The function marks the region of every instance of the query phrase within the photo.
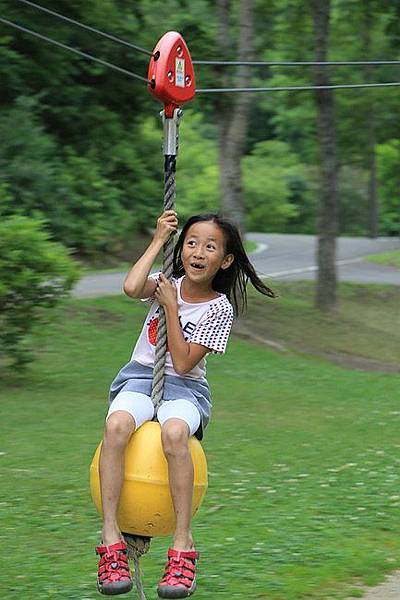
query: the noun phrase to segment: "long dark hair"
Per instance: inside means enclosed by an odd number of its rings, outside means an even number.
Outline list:
[[[194,224],[200,222],[213,222],[220,228],[223,233],[225,241],[225,254],[234,254],[234,261],[227,269],[219,269],[212,282],[213,291],[224,293],[234,306],[236,314],[244,312],[247,306],[247,285],[249,280],[256,290],[265,295],[273,298],[278,297],[270,288],[266,286],[258,276],[245,251],[237,227],[227,219],[215,213],[209,213],[192,216],[184,225],[174,249],[173,275],[177,278],[185,274],[181,256],[183,245],[188,229]]]

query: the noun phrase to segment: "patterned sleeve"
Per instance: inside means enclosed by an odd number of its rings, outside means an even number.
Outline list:
[[[227,300],[226,303],[211,306],[197,326],[190,339],[190,343],[196,343],[206,347],[214,354],[224,354],[233,322],[233,307]]]

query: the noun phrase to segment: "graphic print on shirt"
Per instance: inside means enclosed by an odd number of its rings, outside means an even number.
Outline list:
[[[152,346],[156,346],[157,340],[157,335],[159,319],[159,308],[155,313],[149,320],[147,324],[147,337],[149,342]],[[182,320],[180,315],[179,317],[179,321],[185,342],[189,340],[196,327],[196,324],[188,320],[182,328]],[[167,341],[167,352],[169,352],[168,343]]]
[[[156,346],[157,338],[158,325],[159,321],[159,315],[155,315],[149,320],[148,325],[148,339],[149,343],[153,346]],[[167,345],[167,351],[169,351],[168,348],[168,342]]]

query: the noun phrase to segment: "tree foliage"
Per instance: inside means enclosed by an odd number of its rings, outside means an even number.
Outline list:
[[[124,229],[129,223],[127,211],[121,206],[121,190],[108,178],[102,174],[99,162],[85,154],[78,155],[72,147],[59,147],[54,139],[44,128],[34,111],[35,103],[30,99],[20,96],[13,107],[0,117],[0,138],[4,141],[0,147],[0,181],[8,186],[14,202],[0,203],[0,215],[21,214],[40,217],[46,219],[54,237],[80,254],[90,256],[107,251],[114,251],[119,237],[114,235],[117,230],[124,234]]]
[[[71,288],[78,276],[77,269],[64,247],[51,241],[42,221],[24,216],[14,215],[0,220],[0,358],[10,360],[14,368],[21,369],[33,358],[29,344],[29,334],[45,320],[49,318],[50,311]],[[0,190],[0,198],[9,197],[3,186]]]
[[[400,184],[400,172],[399,168],[400,162],[400,140],[391,140],[384,144],[378,145],[378,163],[381,191],[383,225],[386,233],[390,235],[400,235],[400,212],[399,208]]]
[[[133,232],[147,229],[162,209],[163,187],[162,125],[158,115],[161,106],[147,92],[144,84],[1,24],[0,29],[0,66],[2,85],[0,104],[0,217],[18,214],[44,218],[53,236],[81,256],[91,257],[120,251]],[[313,98],[311,92],[258,94],[251,97],[250,126],[244,145],[243,177],[247,227],[271,231],[315,233],[316,212],[321,191],[316,178],[318,151]],[[398,114],[398,89],[339,91],[336,95],[339,155],[340,233],[361,235],[367,232],[368,179],[367,120],[374,113],[378,161],[380,212],[379,233],[393,235],[397,232],[395,215],[400,202],[391,153],[400,134]],[[73,18],[151,49],[164,31],[176,29],[182,32],[195,60],[218,58],[216,5],[206,0],[173,0],[167,5],[160,0],[129,3],[114,0],[60,1],[55,9]],[[182,219],[200,210],[218,210],[220,205],[218,127],[214,98],[200,94],[186,110],[182,121],[177,176],[177,206]],[[364,2],[333,0],[329,58],[341,60],[359,58],[397,58],[399,50],[398,6],[392,1],[367,0],[373,19],[368,31],[371,56],[363,56],[367,32]],[[313,60],[314,50],[311,19],[301,0],[269,2],[255,1],[254,57],[267,60]],[[4,0],[2,5],[4,17],[145,76],[148,57],[104,39],[20,3]],[[310,68],[261,67],[253,71],[252,85],[311,84]],[[234,85],[237,71],[198,65],[196,72],[198,87],[219,86],[225,79]],[[367,75],[361,68],[337,68],[332,74],[334,81],[360,83]],[[230,33],[236,49],[239,35],[239,0],[231,0]],[[397,73],[392,66],[373,71],[375,81],[394,80]],[[228,111],[233,101],[225,95],[219,98]]]
[[[243,168],[244,186],[248,219],[247,226],[249,230],[276,231],[285,231],[287,224],[299,217],[301,207],[305,200],[307,185],[304,165],[299,164],[298,159],[286,143],[272,140],[256,144],[251,154],[245,157],[243,161]]]

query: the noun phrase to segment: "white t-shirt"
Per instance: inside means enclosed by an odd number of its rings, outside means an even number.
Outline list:
[[[197,303],[188,303],[183,300],[180,293],[181,285],[184,276],[178,279],[173,279],[177,289],[178,314],[183,336],[187,342],[200,344],[208,348],[211,353],[224,354],[233,321],[233,308],[225,294],[221,294],[213,300]],[[155,299],[147,299],[152,301],[152,304],[130,359],[150,367],[154,367],[155,352],[160,304]],[[171,355],[167,348],[165,371],[167,375],[179,376],[191,379],[204,379],[206,372],[206,356],[202,359],[192,370],[184,375],[178,375],[173,367]],[[159,278],[159,272],[150,276],[155,279]]]

